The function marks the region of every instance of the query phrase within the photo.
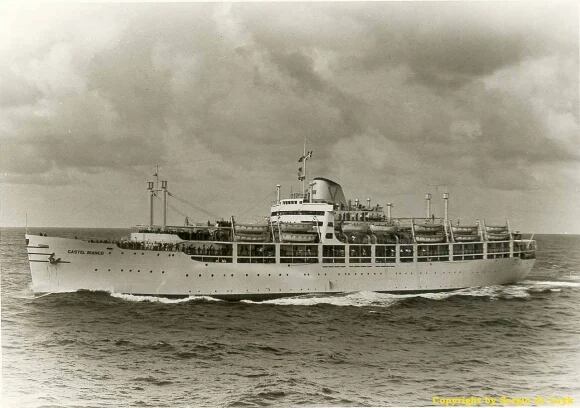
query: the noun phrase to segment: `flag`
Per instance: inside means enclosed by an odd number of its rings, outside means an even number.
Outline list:
[[[302,181],[305,178],[303,174],[303,169],[304,168],[300,167],[298,169],[298,180]]]
[[[303,162],[305,158],[305,156],[300,156],[298,160],[298,163]]]

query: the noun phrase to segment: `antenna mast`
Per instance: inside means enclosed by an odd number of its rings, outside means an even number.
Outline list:
[[[307,152],[306,149],[306,138],[304,138],[303,153],[303,155],[298,159],[298,163],[303,163],[303,164],[298,170],[298,178],[302,183],[302,196],[304,199],[306,192],[305,188],[306,170],[306,163],[308,159],[312,157],[312,151]]]

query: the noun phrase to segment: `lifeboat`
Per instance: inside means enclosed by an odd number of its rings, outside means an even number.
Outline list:
[[[313,231],[313,224],[309,223],[280,223],[279,225],[280,231],[285,232],[309,233],[312,233],[317,231]]]
[[[454,234],[454,236],[453,237],[456,242],[471,242],[480,240],[478,235],[470,234],[460,235],[462,234]]]
[[[235,223],[234,228],[236,234],[262,234],[268,231],[268,225],[266,224],[236,224]]]
[[[308,243],[310,243],[314,242],[317,238],[317,234],[306,234],[286,233],[282,233],[281,236],[281,241],[284,242]]]
[[[416,234],[415,239],[417,243],[438,243],[445,242],[445,236],[442,234],[434,234],[432,235],[417,235]]]
[[[443,230],[443,225],[439,224],[414,224],[414,230],[419,233],[422,232],[426,232],[430,233],[437,232]]]
[[[235,237],[236,241],[241,242],[267,242],[268,238],[267,234],[261,233],[258,234],[254,233],[238,233],[236,230]]]
[[[507,233],[508,230],[507,226],[486,226],[486,231],[490,233]]]
[[[398,228],[394,225],[389,225],[371,224],[370,227],[371,232],[375,234],[389,234],[394,233],[397,229]]]
[[[452,225],[451,228],[453,232],[453,233],[460,234],[468,235],[469,234],[476,234],[478,231],[478,226],[476,225]]]
[[[359,224],[351,223],[343,223],[342,225],[342,229],[343,233],[347,234],[356,233],[368,233],[370,228],[369,229],[369,224],[363,223],[357,223]]]
[[[489,233],[489,232],[486,234],[487,240],[494,241],[505,241],[509,240],[510,236],[510,234],[506,232],[504,233]]]

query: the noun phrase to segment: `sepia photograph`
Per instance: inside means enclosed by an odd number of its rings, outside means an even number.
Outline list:
[[[580,407],[580,5],[574,1],[410,1],[63,2],[10,0],[0,3],[0,210],[1,406],[19,408],[250,407]]]

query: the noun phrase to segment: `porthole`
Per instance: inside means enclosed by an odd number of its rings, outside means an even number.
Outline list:
[[[214,277],[214,274],[211,274],[211,277]]]
[[[189,277],[188,273],[187,275],[186,273],[186,277]]]
[[[110,272],[110,269],[108,269],[108,272]]]
[[[154,271],[150,270],[150,274],[151,273]]]
[[[199,274],[199,277],[202,277],[202,274]]]
[[[166,271],[162,271],[162,274],[166,273],[164,272]]]
[[[231,277],[234,277],[234,274],[231,274]]]
[[[122,272],[125,270],[121,269],[121,273]]]
[[[139,270],[136,271],[139,272],[140,272],[140,268]]]
[[[159,252],[157,255],[158,256],[160,256]]]
[[[98,269],[96,268],[93,270],[98,271]]]

